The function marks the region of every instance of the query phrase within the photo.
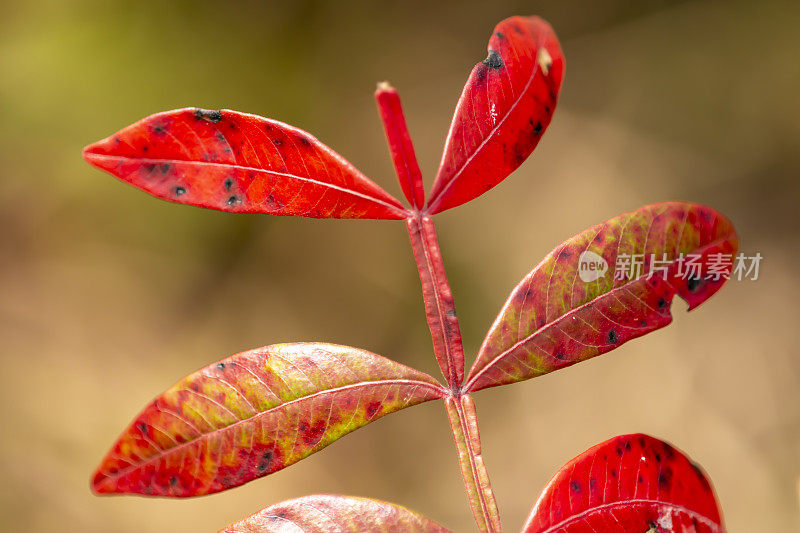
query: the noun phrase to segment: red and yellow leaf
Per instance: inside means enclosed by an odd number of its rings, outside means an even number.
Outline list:
[[[697,204],[677,202],[665,202],[644,207],[588,229],[558,246],[514,289],[484,341],[468,378],[467,390],[473,391],[532,378],[610,351],[627,341],[665,326],[671,322],[670,305],[675,294],[687,301],[691,309],[705,301],[725,284],[739,241],[731,223],[713,209]],[[594,280],[583,281],[578,269],[583,259],[585,267],[593,261],[599,266],[606,265],[607,270]],[[626,267],[623,278],[617,274],[618,261],[626,263],[642,262],[640,273]],[[718,277],[711,274],[712,267],[719,258],[727,258],[728,265],[719,264]],[[690,263],[701,267],[687,276]]]
[[[239,522],[232,524],[219,533],[283,533],[294,532],[317,533],[389,533],[393,532],[448,533],[446,529],[427,518],[403,507],[381,501],[363,498],[329,495],[313,495],[290,500],[273,505]]]
[[[515,16],[504,20],[497,25],[488,45],[488,57],[476,65],[467,81],[456,108],[445,145],[442,161],[428,201],[428,213],[433,214],[457,206],[476,198],[502,181],[531,154],[551,120],[557,101],[564,73],[565,64],[560,45],[550,25],[540,18]]]
[[[444,390],[432,377],[370,352],[348,347],[315,343],[274,345],[237,354],[192,374],[159,396],[142,411],[116,442],[95,473],[92,484],[96,493],[127,493],[179,497],[201,495],[225,490],[282,469],[321,449],[346,434],[389,413],[430,400],[444,397]]]
[[[593,532],[616,533],[722,533],[724,529],[712,486],[700,467],[692,462],[682,453],[663,441],[644,435],[627,435],[614,438],[591,448],[565,465],[549,483],[534,507],[523,529],[523,533],[576,533]]]
[[[211,111],[194,108],[185,108],[152,115],[121,130],[115,134],[84,149],[84,157],[91,164],[157,197],[170,201],[225,211],[328,218],[404,219],[406,211],[397,200],[367,178],[342,157],[304,131],[274,120],[229,110]]]

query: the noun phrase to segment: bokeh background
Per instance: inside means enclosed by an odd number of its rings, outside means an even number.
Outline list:
[[[277,501],[311,493],[340,493],[374,497],[409,506],[458,531],[474,530],[443,408],[434,402],[386,417],[289,469],[220,495],[176,501],[127,497],[92,497],[88,476],[121,430],[151,398],[191,371],[238,351],[278,342],[322,340],[362,347],[436,374],[415,270],[403,223],[328,221],[226,214],[157,201],[84,164],[80,148],[150,113],[180,107],[231,108],[276,118],[311,131],[396,195],[400,195],[371,96],[376,82],[387,78],[400,90],[428,185],[436,168],[454,104],[495,23],[511,14],[539,14],[552,21],[568,57],[565,83],[554,121],[534,155],[510,179],[477,201],[438,216],[440,238],[464,333],[468,364],[509,291],[552,247],[586,227],[647,203],[675,199],[707,202],[734,220],[744,252],[764,255],[759,281],[734,282],[689,316],[678,302],[673,325],[602,357],[535,380],[477,394],[485,456],[507,530],[519,527],[547,481],[566,460],[612,435],[641,431],[669,440],[702,464],[712,477],[731,532],[798,531],[798,478],[800,467],[800,361],[798,354],[798,232],[800,108],[800,3],[764,1],[449,2],[31,1],[0,3],[0,357],[0,529],[7,531],[212,531]]]

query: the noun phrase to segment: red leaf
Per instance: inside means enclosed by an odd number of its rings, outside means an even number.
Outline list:
[[[249,212],[322,218],[352,218],[405,219],[406,211],[398,201],[364,176],[347,161],[304,131],[274,120],[228,110],[210,111],[193,108],[185,108],[152,115],[84,149],[84,156],[88,162],[155,196],[166,200],[230,212]]]
[[[407,126],[398,92],[386,82],[380,82],[375,92],[376,103],[383,123],[392,158],[402,190],[409,203],[415,208],[420,209],[424,206],[425,198],[424,185],[411,138]]]
[[[523,529],[524,533],[576,533],[593,532],[616,533],[722,533],[724,529],[712,486],[700,468],[679,451],[663,441],[644,435],[626,435],[613,438],[591,448],[565,465],[549,483],[534,507]]]
[[[222,491],[284,468],[323,448],[344,435],[385,415],[410,406],[445,396],[442,387],[428,375],[372,353],[349,347],[315,343],[275,345],[238,354],[190,375],[158,397],[142,411],[116,442],[95,473],[92,484],[96,493],[127,493],[179,497],[193,496]]]
[[[475,66],[459,99],[447,138],[441,164],[428,201],[428,213],[433,214],[457,206],[476,198],[502,181],[531,154],[549,123],[556,105],[564,73],[565,64],[560,45],[550,25],[539,17],[511,17],[499,23],[489,41],[487,58]]]
[[[671,322],[670,305],[675,294],[688,301],[690,310],[708,299],[726,282],[725,276],[715,280],[710,271],[718,253],[731,260],[738,247],[738,239],[730,222],[711,208],[692,203],[667,202],[644,207],[593,227],[564,242],[554,250],[515,288],[486,337],[468,379],[467,390],[477,390],[532,378],[610,351],[627,341],[665,326]],[[594,281],[584,281],[578,273],[582,257],[606,263],[607,271]],[[633,262],[635,257],[648,258],[638,276],[618,278],[615,266],[627,256]],[[680,262],[681,254],[697,256],[703,278],[684,276],[680,269],[688,269],[688,262]],[[719,273],[730,274],[730,263]],[[653,256],[659,265],[650,265]]]
[[[400,506],[381,501],[363,498],[329,495],[315,495],[290,500],[273,505],[251,516],[224,529],[219,533],[258,533],[299,532],[314,533],[408,532],[447,533],[446,529],[427,518]]]

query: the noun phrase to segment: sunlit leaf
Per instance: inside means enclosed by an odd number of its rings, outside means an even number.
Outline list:
[[[591,448],[565,465],[549,483],[534,507],[523,529],[523,533],[580,533],[589,532],[622,533],[722,533],[724,529],[712,486],[700,467],[667,443],[645,435],[627,435],[614,438]]]
[[[691,203],[667,202],[644,207],[588,229],[558,246],[515,288],[486,337],[468,379],[467,390],[476,390],[536,377],[609,351],[632,339],[671,323],[670,305],[675,294],[687,301],[691,309],[702,303],[721,288],[731,270],[733,256],[738,248],[738,239],[730,222],[711,208]],[[715,264],[719,265],[717,277],[712,271]],[[578,271],[582,262],[585,270]],[[636,262],[641,263],[637,273]]]
[[[226,211],[329,218],[403,219],[406,211],[399,202],[363,175],[347,161],[308,133],[280,122],[253,115],[228,110],[208,111],[192,107],[152,115],[84,149],[84,156],[88,162],[157,197],[170,201]]]
[[[181,497],[218,492],[279,470],[321,449],[346,434],[389,413],[443,396],[442,387],[430,376],[364,350],[327,344],[300,343],[275,345],[238,354],[207,367],[187,377],[158,397],[141,412],[114,445],[95,473],[92,484],[96,493],[129,493]]]
[[[372,499],[331,495],[315,495],[290,500],[273,505],[251,516],[224,529],[219,533],[366,533],[413,532],[446,533],[448,530],[428,519],[403,507]]]
[[[463,204],[482,194],[502,181],[531,154],[549,124],[556,105],[564,73],[565,64],[560,45],[550,25],[538,17],[516,17],[503,20],[497,25],[488,45],[489,56],[474,67],[458,102],[445,145],[442,161],[428,201],[428,210],[432,214]]]

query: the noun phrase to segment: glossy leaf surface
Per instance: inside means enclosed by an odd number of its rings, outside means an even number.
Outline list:
[[[614,438],[591,448],[565,465],[549,483],[536,504],[523,529],[524,533],[582,533],[587,532],[622,533],[722,533],[724,529],[713,489],[703,471],[679,451],[663,441],[644,435],[627,435]]]
[[[538,17],[516,17],[503,20],[497,25],[488,45],[488,57],[476,65],[468,79],[456,108],[447,138],[441,163],[428,202],[428,213],[433,214],[468,202],[501,182],[531,154],[551,120],[557,101],[564,73],[565,64],[560,45],[550,25]]]
[[[406,122],[398,92],[386,82],[380,82],[376,90],[375,96],[380,116],[383,123],[389,148],[401,188],[409,203],[416,209],[420,209],[424,206],[425,195],[422,177],[409,131]]]
[[[403,507],[381,501],[363,498],[329,495],[315,495],[290,500],[273,505],[246,519],[231,525],[224,529],[219,533],[364,533],[412,532],[447,533],[446,529],[432,521]]]
[[[730,222],[711,208],[696,204],[668,201],[621,215],[587,230],[564,242],[549,254],[514,290],[488,333],[469,376],[467,390],[476,390],[533,378],[609,351],[628,341],[671,323],[670,305],[676,293],[687,301],[690,309],[699,305],[720,289],[727,278],[706,276],[718,255],[731,259],[738,247],[738,239]],[[594,281],[583,281],[579,269],[582,259],[585,268],[593,260],[600,266],[604,263],[608,269]],[[689,263],[702,265],[701,278],[689,274]],[[628,264],[627,257],[631,265],[623,268],[624,276],[617,276],[618,261]],[[641,263],[638,274],[633,266],[634,260]],[[720,273],[730,273],[731,267],[729,263]]]
[[[300,343],[275,345],[237,354],[190,375],[158,397],[141,412],[114,445],[96,472],[92,482],[93,488],[97,493],[128,493],[180,497],[218,492],[284,468],[323,448],[342,436],[387,414],[444,395],[441,386],[430,376],[364,350],[327,344]]]
[[[226,211],[329,218],[403,219],[406,212],[399,202],[363,175],[348,162],[308,133],[275,120],[229,110],[209,111],[192,107],[152,115],[84,149],[84,156],[88,162],[157,197],[170,201]]]

